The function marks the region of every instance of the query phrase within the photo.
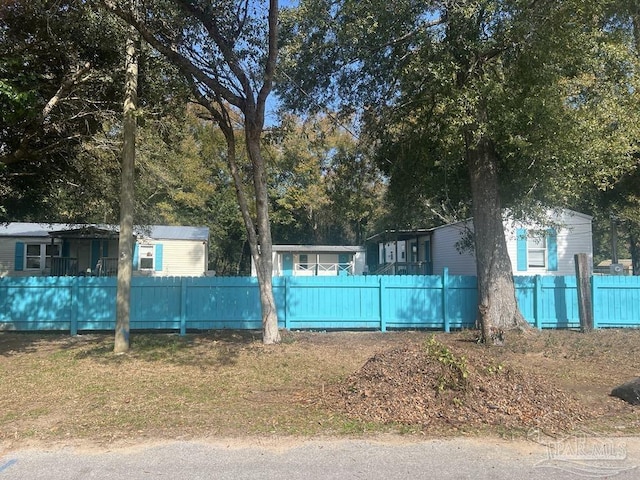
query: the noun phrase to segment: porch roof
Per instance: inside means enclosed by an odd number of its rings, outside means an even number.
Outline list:
[[[47,239],[52,237],[72,239],[85,238],[118,238],[119,232],[119,226],[106,224],[79,224],[45,223],[14,222],[6,224],[0,224],[0,237],[27,237]],[[195,240],[207,242],[209,235],[209,227],[183,226],[150,225],[152,226],[134,226],[134,236],[139,237],[146,237],[159,240]]]
[[[364,252],[365,248],[361,246],[346,246],[324,245],[273,245],[271,249],[275,252],[285,252],[308,253],[347,253]]]
[[[373,235],[366,239],[366,243],[380,242],[410,240],[422,236],[430,236],[435,228],[429,228],[427,229],[387,230]]]
[[[119,232],[117,228],[110,226],[103,226],[103,227],[92,225],[88,225],[75,228],[51,231],[50,231],[48,235],[54,238],[77,239],[83,239],[87,238],[94,239],[100,238],[101,239],[117,239],[119,236]]]

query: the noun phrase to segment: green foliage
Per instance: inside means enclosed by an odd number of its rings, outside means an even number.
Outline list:
[[[8,164],[0,172],[0,183],[4,184],[4,214],[10,218],[51,220],[51,214],[63,216],[66,206],[60,206],[59,194],[72,185],[79,185],[89,180],[77,170],[73,160],[82,144],[100,130],[105,122],[110,122],[120,103],[118,93],[121,86],[121,53],[118,48],[121,30],[112,20],[95,14],[86,2],[71,0],[56,2],[11,0],[2,3],[0,19],[0,162]]]
[[[437,383],[437,389],[440,393],[446,390],[465,390],[468,386],[468,382],[469,372],[466,357],[457,355],[448,347],[435,339],[433,335],[424,344],[425,352],[429,358],[441,365],[442,369],[441,375],[436,379]]]
[[[348,113],[355,104],[362,105],[361,120],[376,150],[378,164],[390,178],[389,203],[394,205],[393,220],[405,226],[443,223],[469,215],[470,188],[467,171],[465,130],[490,139],[497,152],[502,203],[522,217],[541,204],[577,208],[587,191],[612,188],[637,166],[637,140],[640,128],[637,59],[633,55],[632,24],[615,2],[551,1],[542,8],[523,1],[422,2],[400,1],[387,8],[380,2],[306,0],[287,17],[291,25],[284,32],[283,64],[292,80],[281,86],[287,105],[302,109],[310,103],[301,90],[313,96],[320,105],[334,105],[338,97]]]
[[[367,233],[371,232],[382,207],[383,180],[370,155],[347,131],[334,125],[330,118],[322,116],[312,117],[305,121],[293,116],[283,117],[282,124],[270,134],[271,180],[272,215],[274,239],[280,243],[351,244],[361,244]]]

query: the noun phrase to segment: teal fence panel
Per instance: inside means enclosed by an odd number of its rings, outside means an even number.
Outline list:
[[[132,282],[130,316],[130,329],[162,329],[171,330],[180,328],[181,310],[181,297],[182,293],[180,277],[133,277]]]
[[[376,329],[451,329],[474,327],[477,313],[477,281],[475,277],[449,276],[446,271],[443,276],[346,276],[324,277],[280,277],[272,279],[280,329]],[[230,329],[260,329],[262,325],[258,283],[255,277],[133,277],[131,294],[131,330],[179,330],[182,334],[189,330]],[[39,331],[65,331],[114,330],[116,315],[116,279],[88,277],[40,277],[10,278],[0,278],[0,330]],[[531,277],[517,276],[514,280],[519,307],[527,321],[539,328],[579,328],[576,277],[541,276]],[[597,327],[640,327],[640,277],[597,276],[592,278],[594,320]]]
[[[539,292],[537,292],[537,288],[540,277],[524,276],[514,276],[514,283],[516,291],[516,297],[520,311],[527,322],[533,325],[540,327],[537,321],[540,318],[537,314],[537,303]]]
[[[594,312],[594,322],[598,328],[636,327],[640,327],[640,277],[636,276],[593,276],[592,281]]]
[[[478,302],[477,279],[475,276],[449,276],[446,286],[447,306],[445,319],[449,327],[458,329],[463,328],[473,328],[476,322],[478,310]]]
[[[186,328],[191,329],[205,330],[212,329],[262,329],[260,298],[257,279],[250,277],[194,277],[187,279],[186,298]]]
[[[285,319],[286,329],[380,329],[380,285],[379,278],[374,276],[333,276],[329,277],[282,277],[285,284]]]
[[[539,303],[540,313],[540,318],[539,322],[542,328],[580,328],[579,308],[577,298],[577,283],[575,276],[545,276],[541,277],[541,299]]]
[[[539,328],[578,328],[580,324],[577,297],[576,278],[571,276],[515,276],[514,280],[518,305],[523,316],[530,324]]]
[[[382,288],[381,294],[382,302],[382,317],[386,328],[396,329],[403,328],[435,328],[442,329],[444,324],[444,304],[442,280],[440,276],[380,276],[380,281]]]
[[[0,330],[39,331],[71,330],[72,310],[72,294],[74,278],[46,277],[25,277],[23,278],[0,278]]]
[[[74,318],[77,326],[77,330],[87,331],[96,330],[114,330],[116,319],[116,277],[76,277],[77,289],[74,298],[74,303],[75,311]],[[134,310],[135,306],[132,300],[130,309]],[[130,316],[131,324],[134,316]],[[132,299],[134,296],[133,287],[132,289]]]

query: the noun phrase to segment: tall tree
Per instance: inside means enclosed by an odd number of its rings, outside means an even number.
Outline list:
[[[133,230],[134,223],[135,193],[134,173],[136,150],[136,133],[137,121],[136,116],[138,80],[138,35],[135,28],[131,27],[126,44],[126,69],[125,92],[123,115],[123,134],[120,207],[120,218],[116,304],[116,319],[114,349],[114,353],[122,353],[129,350],[130,314],[130,299],[133,258],[134,237]]]
[[[83,173],[74,160],[82,142],[91,138],[105,122],[112,121],[116,111],[122,67],[120,62],[122,55],[115,46],[121,43],[122,31],[112,19],[96,15],[83,0],[64,0],[53,2],[42,0],[7,0],[0,3],[0,179],[4,192],[3,205],[9,218],[48,220],[44,215],[63,214],[72,202],[64,204],[58,193],[84,182]]]
[[[441,204],[454,210],[471,199],[478,270],[480,321],[485,342],[501,335],[501,331],[526,326],[516,303],[511,265],[507,252],[503,226],[504,206],[514,213],[525,213],[533,205],[565,206],[576,199],[581,185],[600,182],[609,183],[632,165],[630,140],[638,122],[633,108],[636,77],[630,67],[630,60],[619,42],[617,29],[606,28],[602,2],[494,0],[413,2],[395,1],[390,9],[381,0],[331,2],[323,0],[303,0],[299,9],[292,11],[290,27],[286,29],[285,60],[293,84],[281,93],[289,105],[302,108],[309,102],[297,92],[319,99],[316,103],[332,104],[338,97],[349,111],[362,104],[361,116],[390,166],[391,183],[414,176],[438,195],[424,201],[428,209],[437,210]]]
[[[271,147],[269,151],[274,160],[272,164],[273,179],[271,183],[274,238],[283,243],[344,244],[362,244],[366,234],[372,228],[380,214],[381,198],[384,189],[382,175],[376,167],[371,152],[364,150],[356,138],[327,115],[313,116],[304,120],[292,115],[285,115],[277,128],[273,128],[267,138]]]
[[[252,257],[256,265],[262,310],[263,342],[269,344],[280,342],[276,307],[272,287],[272,245],[266,167],[260,144],[264,126],[266,101],[272,89],[278,51],[278,0],[270,0],[266,6],[259,2],[223,0],[215,1],[178,0],[170,4],[159,0],[145,2],[139,12],[132,11],[128,3],[115,0],[101,0],[102,5],[138,30],[145,41],[175,65],[193,86],[193,94],[200,104],[207,109],[222,131],[227,143],[227,162],[235,185],[237,198],[246,228]],[[253,205],[245,192],[242,170],[239,163],[235,124],[235,111],[240,114],[253,188]]]

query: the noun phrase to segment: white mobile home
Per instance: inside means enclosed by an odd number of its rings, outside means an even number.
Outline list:
[[[24,223],[10,223],[0,226],[0,276],[113,276],[117,274],[118,226],[85,224],[80,225]],[[133,255],[133,274],[147,276],[200,276],[206,273],[208,266],[208,243],[209,229],[205,227],[156,226],[138,227],[134,229],[135,243]]]
[[[358,246],[305,245],[273,245],[273,276],[327,276],[350,275],[362,275],[365,270],[365,248]],[[256,276],[256,269],[252,259],[252,276]]]
[[[446,267],[451,275],[477,275],[475,255],[472,242],[473,224],[472,219],[429,229],[403,230],[389,230],[375,235],[367,239],[367,260],[369,272],[384,274],[413,274],[440,275]],[[513,266],[513,275],[571,275],[575,274],[574,257],[575,253],[586,253],[592,267],[592,216],[569,210],[548,213],[548,224],[554,224],[554,228],[522,222],[506,220],[504,224],[508,252]]]
[[[558,227],[551,228],[533,224],[507,220],[504,225],[508,252],[513,268],[514,275],[575,275],[575,266],[574,255],[578,253],[587,253],[591,270],[593,266],[592,223],[592,216],[565,209],[559,213],[549,212],[549,221]],[[434,228],[432,234],[433,274],[441,274],[445,267],[449,268],[449,273],[455,275],[477,275],[475,255],[471,248],[460,248],[466,236],[474,230],[471,219],[466,221]]]

